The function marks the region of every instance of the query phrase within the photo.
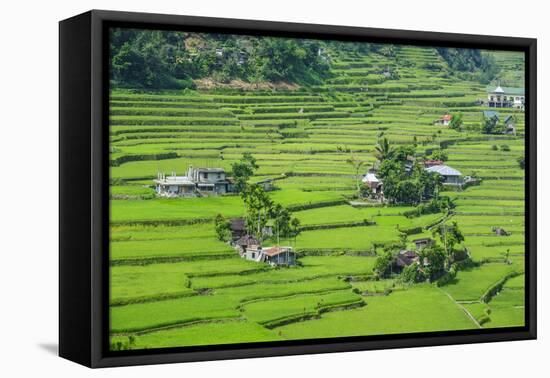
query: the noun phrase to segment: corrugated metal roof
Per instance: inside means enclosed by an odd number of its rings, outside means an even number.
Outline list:
[[[362,181],[363,182],[368,182],[379,183],[380,181],[376,176],[374,173],[367,173],[364,177]]]
[[[287,252],[292,253],[292,248],[290,247],[283,247],[273,246],[275,247],[262,248],[262,253],[266,255],[271,257],[282,253],[286,253]]]
[[[190,180],[187,176],[168,176],[163,179],[158,179],[154,180],[156,183],[166,185],[173,185],[190,186],[194,186],[195,184],[194,182]]]
[[[428,168],[425,169],[430,172],[434,172],[440,174],[444,176],[462,176],[461,172],[453,168],[446,165],[435,165],[437,166],[432,166]]]
[[[484,117],[489,118],[497,117],[495,118],[499,119],[500,118],[500,114],[496,111],[488,110],[484,111],[483,112]]]

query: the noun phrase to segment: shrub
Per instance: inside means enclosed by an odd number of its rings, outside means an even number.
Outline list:
[[[412,264],[404,268],[401,276],[401,280],[405,283],[415,283],[422,282],[426,281],[427,278],[423,271],[420,270],[420,265],[418,264]]]

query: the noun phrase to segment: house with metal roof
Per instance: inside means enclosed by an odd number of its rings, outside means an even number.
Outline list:
[[[382,180],[378,178],[374,172],[370,171],[363,177],[362,182],[364,183],[363,184],[369,187],[374,195],[379,196],[383,195],[383,185]]]
[[[263,261],[268,263],[271,265],[295,265],[296,261],[296,255],[292,248],[290,247],[273,246],[273,247],[262,248]]]
[[[296,264],[296,254],[291,247],[280,246],[262,247],[258,245],[252,245],[247,247],[245,253],[241,255],[248,260],[267,263],[271,265],[286,265],[288,266]]]
[[[220,168],[194,168],[193,166],[189,166],[187,176],[196,183],[198,191],[207,193],[209,192],[219,194],[229,193],[233,191],[233,184],[231,180],[229,180],[224,169]]]
[[[238,240],[239,239],[247,234],[246,226],[246,222],[244,218],[234,218],[230,220],[230,225],[229,227],[232,235],[232,239],[234,240]]]
[[[516,129],[513,115],[507,115],[502,121],[504,125],[503,134],[516,135]],[[489,110],[487,111],[483,111],[483,117],[490,119],[495,119],[495,125],[499,125],[501,121],[501,117],[500,113],[496,111]]]
[[[242,257],[245,254],[247,249],[253,246],[259,246],[262,244],[261,243],[258,239],[251,235],[248,235],[248,234],[241,237],[237,240],[234,243],[236,249]]]
[[[154,180],[155,184],[155,188],[157,195],[164,197],[191,197],[196,195],[196,187],[195,183],[186,176],[176,176],[176,172],[172,172],[172,175],[168,176],[162,173],[158,173],[156,181]]]
[[[419,255],[415,251],[405,250],[401,250],[397,255],[395,261],[396,266],[400,269],[402,269],[408,266],[419,262]]]
[[[523,88],[503,87],[499,85],[495,88],[487,88],[487,104],[489,107],[500,108],[509,108],[524,109],[525,99],[525,92]]]
[[[413,244],[414,243],[417,250],[420,250],[426,247],[429,247],[435,244],[435,240],[432,240],[434,239],[427,237],[423,237],[425,238],[420,238],[412,240]]]
[[[154,182],[157,195],[167,197],[188,197],[212,194],[223,194],[233,192],[235,188],[231,179],[227,177],[225,170],[221,168],[193,168],[193,166],[189,166],[186,176],[177,176],[174,171],[169,177],[162,173],[158,173],[157,178]]]
[[[426,171],[436,173],[440,175],[444,178],[443,184],[448,185],[462,185],[463,183],[462,173],[459,171],[449,166],[445,165],[436,165],[425,168]]]

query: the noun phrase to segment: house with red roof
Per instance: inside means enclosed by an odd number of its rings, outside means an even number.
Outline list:
[[[262,247],[258,245],[252,245],[247,248],[245,254],[242,256],[249,260],[267,263],[271,265],[286,265],[288,266],[296,264],[296,254],[291,247],[280,246]]]
[[[448,126],[450,124],[452,117],[450,114],[445,114],[436,121],[435,124],[438,125]]]

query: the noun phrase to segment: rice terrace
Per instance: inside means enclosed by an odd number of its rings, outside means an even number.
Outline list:
[[[139,349],[524,326],[525,178],[524,57],[523,53],[398,45],[113,28],[111,32],[110,103],[110,337],[112,350]]]

